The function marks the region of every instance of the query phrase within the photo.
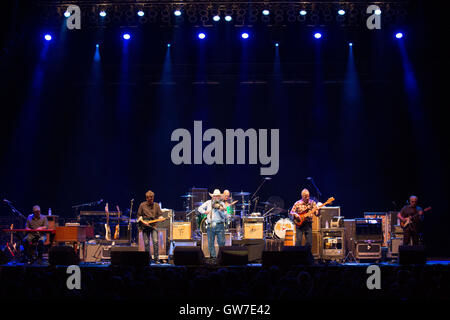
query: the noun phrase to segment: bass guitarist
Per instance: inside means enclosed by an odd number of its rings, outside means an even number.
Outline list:
[[[404,206],[398,214],[401,224],[403,228],[403,245],[409,246],[412,240],[412,245],[419,245],[419,239],[418,224],[424,212],[421,207],[418,206],[418,198],[415,196],[411,196],[409,199],[409,204]]]
[[[150,235],[153,243],[153,251],[154,252],[153,263],[159,264],[158,236],[157,227],[157,222],[150,222],[154,220],[164,219],[162,211],[158,203],[154,202],[154,192],[150,191],[146,191],[146,201],[142,202],[138,208],[137,217],[138,227],[142,232],[144,244],[146,252],[150,252]]]
[[[292,208],[289,214],[291,215],[293,219],[300,217],[300,214],[310,211],[317,207],[316,201],[310,199],[310,194],[307,189],[303,189],[301,193],[302,199],[296,202]],[[312,245],[312,218],[308,217],[300,226],[296,225],[296,246],[300,246],[302,241],[303,235],[305,236],[305,245],[311,247]]]

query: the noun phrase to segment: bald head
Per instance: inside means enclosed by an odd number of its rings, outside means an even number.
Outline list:
[[[309,200],[310,194],[308,190],[307,189],[303,189],[301,193],[302,199],[304,202],[308,202]]]
[[[412,207],[416,207],[418,202],[418,197],[413,195],[411,196],[410,196],[409,200],[410,204]]]

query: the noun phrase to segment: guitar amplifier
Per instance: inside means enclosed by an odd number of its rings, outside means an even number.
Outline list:
[[[320,209],[319,208],[320,218],[320,229],[329,228],[331,228],[331,223],[333,218],[335,217],[339,217],[340,215],[340,209],[339,205],[334,207],[324,207]]]
[[[382,220],[378,218],[374,219],[356,218],[355,221],[356,240],[361,241],[369,241],[367,240],[381,242],[383,241]]]
[[[244,239],[263,239],[264,237],[264,230],[263,223],[255,223],[251,222],[253,223],[244,223]]]
[[[361,241],[356,243],[356,259],[360,260],[363,259],[377,260],[381,259],[382,254],[381,251],[382,243],[380,242]]]
[[[401,237],[397,238],[391,238],[389,244],[388,249],[388,255],[387,253],[388,258],[398,258],[399,252],[399,248],[402,244],[403,246],[403,238]]]
[[[188,240],[192,239],[191,231],[191,222],[187,222],[181,221],[183,222],[173,222],[172,227],[172,240]]]

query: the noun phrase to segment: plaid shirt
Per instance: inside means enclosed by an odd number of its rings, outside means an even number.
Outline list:
[[[304,203],[302,199],[295,203],[291,210],[291,213],[296,213],[300,214],[306,211],[308,211],[316,207],[317,206],[316,202],[310,199],[308,203],[306,204]],[[311,218],[309,217],[308,216],[307,221],[311,221]]]

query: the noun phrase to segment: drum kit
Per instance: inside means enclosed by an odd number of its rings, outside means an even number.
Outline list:
[[[265,238],[275,238],[284,239],[285,231],[289,229],[294,229],[295,225],[288,216],[288,210],[284,210],[284,201],[278,197],[271,197],[265,202],[257,202],[254,208],[255,212],[250,213],[251,202],[250,196],[250,192],[241,191],[239,192],[231,192],[231,197],[230,201],[237,200],[236,204],[227,208],[226,232],[230,232],[234,239],[242,239],[243,221],[246,219],[259,217],[264,219]],[[203,202],[193,202],[194,195],[190,192],[180,196],[184,201],[183,206],[186,212],[186,219],[192,221],[194,225],[193,228],[195,233],[201,234],[206,232],[207,227],[206,218],[206,214],[201,214],[197,209]]]

